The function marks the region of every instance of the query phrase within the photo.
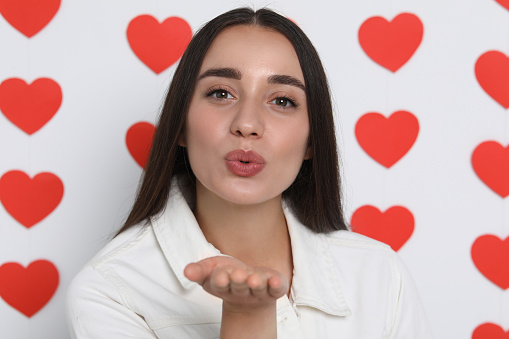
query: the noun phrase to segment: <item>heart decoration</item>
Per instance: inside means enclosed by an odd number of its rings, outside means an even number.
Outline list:
[[[509,339],[509,331],[505,332],[501,327],[495,324],[491,323],[484,323],[475,329],[472,335],[472,339]]]
[[[379,16],[372,17],[368,19],[360,26],[358,34],[359,42],[363,50],[372,60],[390,71],[395,72],[407,62],[412,56],[421,43],[423,35],[423,25],[419,18],[415,15],[410,13],[401,13],[390,22],[384,18]]]
[[[8,120],[25,132],[30,135],[34,133],[44,126],[57,112],[60,107],[62,100],[62,92],[60,86],[56,82],[51,79],[45,78],[40,78],[32,82],[32,84],[27,84],[24,80],[16,78],[12,78],[4,81],[0,84],[0,109]]]
[[[12,262],[3,264],[0,268],[0,297],[8,304],[25,315],[30,318],[47,304],[54,294],[59,284],[59,274],[57,268],[50,262],[46,260],[38,260],[33,262],[26,268],[19,264]]]
[[[146,122],[138,122],[129,128],[126,134],[126,144],[129,152],[136,162],[143,168],[145,168],[153,138],[155,131],[155,127],[153,124]]]
[[[478,82],[485,92],[506,109],[509,108],[509,58],[503,53],[496,51],[488,51],[480,56],[476,62],[475,67],[475,74]]]
[[[28,229],[48,216],[59,204],[63,196],[64,188],[62,181],[55,175],[51,173],[39,173],[31,179],[28,175],[21,171],[11,171],[4,174],[0,179],[0,201],[10,215]]]
[[[414,230],[414,218],[412,214],[407,208],[400,206],[395,206],[391,207],[384,212],[373,206],[369,205],[365,205],[357,209],[353,214],[351,220],[351,226],[353,231],[385,243],[391,246],[394,251],[398,251],[408,240],[411,236]]]
[[[509,145],[505,147],[494,141],[487,141],[478,145],[473,152],[471,160],[473,168],[478,177],[492,190],[503,198],[507,197],[509,194]]]
[[[53,18],[59,9],[61,1],[59,0],[0,0],[0,13],[6,20],[11,25],[20,32],[29,38],[33,36],[43,29]]]
[[[509,0],[494,0],[497,2],[502,6],[508,10],[509,10]]]
[[[509,236],[504,241],[494,235],[484,235],[477,238],[471,248],[471,255],[474,263],[478,270],[489,280],[504,290],[509,288]]]
[[[407,153],[413,145],[417,137],[419,130],[419,124],[417,119],[413,114],[406,111],[396,111],[388,119],[376,112],[364,114],[357,122],[355,128],[355,133],[358,143],[366,153],[376,161],[387,168],[391,167]]]
[[[188,23],[183,19],[178,17],[172,17],[165,19],[161,24],[153,17],[149,15],[142,15],[133,19],[129,24],[127,30],[127,38],[131,48],[137,57],[154,72],[158,74],[174,64],[183,54],[192,37],[192,30]]]

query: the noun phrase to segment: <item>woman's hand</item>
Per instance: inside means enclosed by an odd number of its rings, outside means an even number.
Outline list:
[[[237,312],[251,312],[257,309],[269,306],[279,298],[287,293],[289,286],[287,279],[280,273],[272,269],[264,267],[251,267],[236,259],[229,257],[219,256],[205,259],[198,262],[189,264],[184,271],[185,276],[192,281],[196,282],[202,286],[204,290],[213,295],[221,298],[230,311]]]
[[[249,266],[238,260],[230,257],[218,256],[202,260],[196,263],[191,263],[185,268],[184,273],[187,278],[199,284],[209,293],[223,299],[223,309],[221,329],[221,338],[276,338],[277,325],[276,320],[276,300],[286,294],[289,288],[289,282],[282,274],[270,268]]]

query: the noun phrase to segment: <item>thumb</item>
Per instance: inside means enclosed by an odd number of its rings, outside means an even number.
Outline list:
[[[186,266],[184,270],[184,274],[188,279],[197,283],[203,286],[205,282],[210,276],[212,272],[216,267],[222,265],[226,258],[222,257],[210,257],[195,263],[191,263]]]

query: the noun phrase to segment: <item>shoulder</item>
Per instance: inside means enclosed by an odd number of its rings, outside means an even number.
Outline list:
[[[350,231],[335,231],[322,236],[324,241],[327,243],[332,255],[333,255],[339,259],[347,259],[364,265],[366,260],[379,260],[393,264],[397,259],[397,254],[389,245],[360,234]]]
[[[371,296],[373,301],[383,295],[390,300],[397,300],[401,290],[406,284],[413,284],[412,279],[408,271],[396,252],[388,245],[378,241],[350,231],[338,231],[323,236],[325,241],[331,263],[337,273],[338,278],[347,295],[351,295],[359,293],[366,295],[371,295],[373,291],[377,292]],[[385,303],[381,301],[381,306]]]
[[[85,264],[74,278],[71,287],[78,285],[76,282],[83,282],[92,277],[92,276],[101,275],[100,272],[103,267],[108,265],[113,261],[126,260],[125,256],[139,248],[140,244],[149,233],[148,226],[139,225],[131,228],[120,234],[111,240]]]
[[[371,266],[370,262],[384,263],[384,265],[397,265],[398,255],[389,245],[360,234],[350,231],[342,230],[320,235],[322,241],[326,243],[330,251],[331,255],[335,258],[338,263],[345,263],[345,261],[351,262],[351,264],[355,264]]]
[[[363,269],[358,273],[364,276],[365,274],[385,276],[391,280],[396,281],[400,279],[404,269],[400,260],[397,254],[389,245],[373,239],[351,231],[337,231],[322,235],[323,240],[327,243],[330,254],[335,264],[338,268],[357,272],[359,267]]]
[[[125,278],[127,276],[133,277],[132,282],[139,281],[139,276],[144,274],[141,270],[142,266],[132,259],[140,256],[150,239],[150,226],[139,226],[122,233],[109,242],[95,257],[86,264],[74,278],[68,287],[66,293],[66,317],[72,338],[124,338],[128,336],[140,338],[155,338],[152,331],[140,315],[140,310],[133,297],[133,289]]]
[[[90,260],[89,264],[95,267],[116,259],[132,251],[139,250],[140,246],[143,246],[143,241],[150,239],[150,225],[138,224],[119,234],[111,240]]]
[[[118,235],[107,244],[87,263],[84,266],[72,280],[67,290],[67,297],[68,305],[89,298],[94,294],[98,298],[106,298],[114,300],[123,304],[129,304],[121,300],[129,287],[126,285],[119,275],[139,275],[143,269],[143,263],[149,257],[155,257],[158,253],[153,253],[157,246],[154,246],[156,241],[150,226],[138,225]]]
[[[342,246],[356,248],[361,248],[370,249],[376,251],[386,251],[393,252],[389,245],[352,231],[341,230],[325,234],[323,234],[323,238],[333,246]]]
[[[408,269],[397,253],[388,245],[362,235],[348,231],[338,231],[322,236],[328,245],[332,265],[336,271],[343,293],[354,313],[362,314],[366,308],[378,314],[385,314],[386,327],[391,334],[391,338],[432,338],[428,322],[414,281]]]

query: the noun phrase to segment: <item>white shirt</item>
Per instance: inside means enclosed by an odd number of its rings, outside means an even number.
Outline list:
[[[173,185],[165,211],[145,226],[135,226],[116,237],[85,266],[69,286],[67,298],[67,319],[72,338],[218,338],[222,311],[221,300],[207,293],[198,285],[186,279],[183,273],[186,264],[222,254],[206,240],[188,204],[177,186]],[[410,276],[396,254],[389,246],[349,231],[339,231],[328,234],[315,234],[299,222],[288,208],[283,207],[291,239],[294,268],[291,297],[283,296],[277,302],[277,333],[279,339],[321,338],[356,339],[430,339],[432,335],[418,295]]]

